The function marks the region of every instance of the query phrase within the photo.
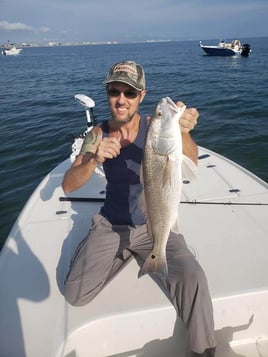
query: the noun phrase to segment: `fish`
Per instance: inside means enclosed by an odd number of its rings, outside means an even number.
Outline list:
[[[166,246],[171,231],[179,233],[178,209],[180,201],[183,183],[182,170],[183,157],[182,138],[179,122],[180,118],[187,106],[178,107],[168,96],[160,100],[156,106],[154,113],[151,119],[147,130],[143,153],[141,176],[143,187],[143,194],[140,203],[140,207],[146,216],[147,231],[153,243],[152,249],[138,273],[138,278],[148,273],[157,273],[167,276],[168,270],[166,256]]]

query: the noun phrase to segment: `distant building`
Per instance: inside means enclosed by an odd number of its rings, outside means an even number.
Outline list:
[[[56,42],[52,41],[48,43],[48,46],[59,46],[62,44],[60,42]]]

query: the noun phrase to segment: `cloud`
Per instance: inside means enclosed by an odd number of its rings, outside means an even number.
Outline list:
[[[23,23],[17,22],[13,23],[6,21],[0,21],[0,30],[11,31],[19,31],[42,32],[48,32],[50,29],[47,27],[41,27],[37,29],[29,25],[27,25]]]
[[[41,32],[44,32],[45,33],[50,31],[51,30],[47,27],[42,27],[38,30]]]
[[[148,39],[195,39],[220,38],[266,36],[267,32],[266,17],[268,6],[267,0],[223,0],[203,0],[201,5],[200,0],[147,0],[125,1],[122,7],[122,0],[46,0],[46,6],[39,0],[0,0],[4,5],[4,11],[0,8],[0,41],[5,41],[6,37],[13,36],[15,40],[28,41],[40,41],[47,40],[63,42],[68,41],[132,41]]]
[[[22,30],[27,31],[31,31],[33,30],[32,26],[27,25],[22,23],[16,22],[18,23],[12,23],[5,21],[0,21],[0,29],[8,31],[18,31]]]

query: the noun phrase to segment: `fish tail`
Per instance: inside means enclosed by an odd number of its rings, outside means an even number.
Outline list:
[[[157,273],[166,276],[168,275],[168,270],[166,258],[164,255],[161,255],[157,256],[151,252],[146,259],[138,274],[139,278],[144,275],[150,273]]]

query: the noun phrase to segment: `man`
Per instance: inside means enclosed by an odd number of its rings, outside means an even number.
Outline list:
[[[107,182],[105,202],[100,212],[93,217],[93,221],[89,234],[78,247],[73,257],[68,275],[65,282],[65,298],[72,305],[84,305],[91,301],[100,291],[103,287],[133,255],[142,263],[152,248],[152,243],[147,232],[144,215],[140,212],[138,202],[142,187],[140,180],[140,168],[148,118],[141,116],[138,112],[139,106],[146,94],[144,69],[140,65],[132,61],[122,61],[112,66],[105,81],[108,100],[112,118],[99,126],[94,127],[85,139],[80,153],[65,175],[62,185],[66,193],[76,190],[89,180],[98,164],[103,164]],[[153,276],[167,293],[177,312],[186,325],[190,349],[193,356],[215,356],[214,326],[213,321],[212,305],[204,272],[187,247],[182,235],[176,235],[171,232],[167,245],[168,277]],[[190,135],[190,131],[195,127],[199,115],[195,108],[185,110],[179,121],[182,134],[183,153],[197,164],[197,147]],[[184,103],[178,102],[178,107]]]

